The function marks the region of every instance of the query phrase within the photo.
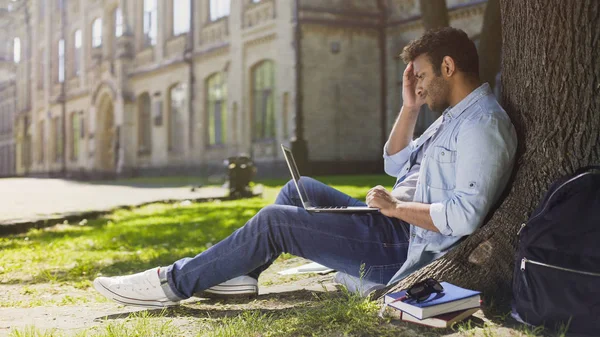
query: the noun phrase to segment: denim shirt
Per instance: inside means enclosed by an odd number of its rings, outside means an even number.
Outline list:
[[[462,238],[472,233],[481,225],[490,209],[497,201],[504,189],[511,174],[517,143],[516,132],[507,114],[496,100],[487,83],[477,88],[455,106],[446,110],[422,135],[396,154],[388,155],[386,143],[384,150],[385,172],[401,181],[405,178],[419,152],[423,151],[418,180],[414,197],[415,202],[430,204],[430,215],[439,233],[421,228],[410,224],[410,240],[406,262],[387,284],[392,284],[443,255],[456,245]]]

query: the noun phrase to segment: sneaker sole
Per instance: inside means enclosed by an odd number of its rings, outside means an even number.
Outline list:
[[[107,298],[124,305],[141,307],[148,308],[161,308],[179,305],[178,302],[169,301],[143,300],[132,298],[125,297],[113,292],[104,286],[102,283],[95,280],[93,283],[94,288],[101,294]]]
[[[229,286],[223,285],[219,285],[210,288],[194,295],[204,298],[252,298],[258,296],[258,286],[251,285],[247,286],[241,286],[237,285]]]

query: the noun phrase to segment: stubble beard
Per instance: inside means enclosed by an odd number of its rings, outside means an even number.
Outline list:
[[[428,106],[431,111],[441,114],[449,106],[448,99],[449,91],[448,84],[443,80],[441,76],[436,76],[432,81],[426,95],[430,97],[431,102]]]

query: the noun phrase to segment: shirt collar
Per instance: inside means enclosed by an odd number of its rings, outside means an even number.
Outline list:
[[[444,120],[447,118],[456,118],[459,116],[468,108],[482,97],[492,93],[488,83],[485,83],[480,86],[474,90],[468,95],[464,98],[456,105],[447,109],[443,112]]]

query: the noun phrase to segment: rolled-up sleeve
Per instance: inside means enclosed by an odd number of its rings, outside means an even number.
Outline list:
[[[441,234],[450,236],[462,236],[471,234],[481,225],[491,207],[497,200],[509,179],[512,169],[517,143],[516,133],[509,119],[486,114],[465,122],[461,127],[457,140],[456,175],[456,184],[453,196],[449,199],[430,204],[430,215],[434,224]]]
[[[397,177],[401,170],[406,164],[410,160],[410,155],[415,146],[415,140],[412,140],[406,147],[395,154],[389,155],[387,150],[388,148],[388,142],[386,142],[383,149],[384,167],[385,172],[390,176]]]

